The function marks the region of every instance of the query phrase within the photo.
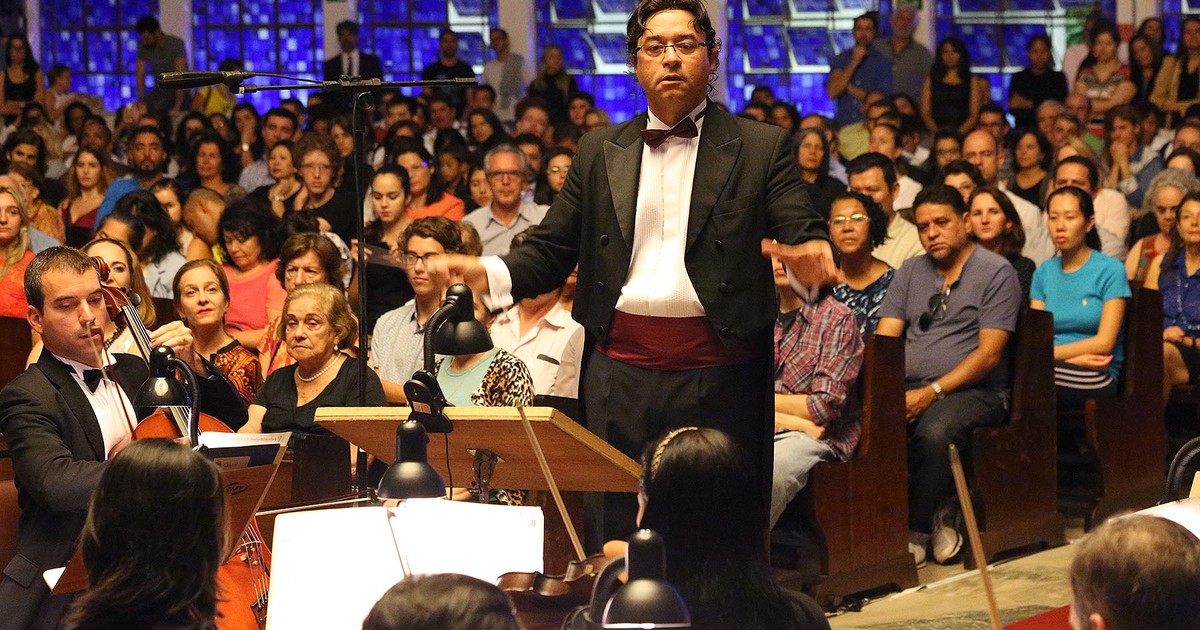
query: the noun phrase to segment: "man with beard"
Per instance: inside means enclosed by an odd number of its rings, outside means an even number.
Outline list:
[[[128,165],[131,171],[131,176],[114,181],[110,185],[98,210],[95,225],[99,226],[106,215],[112,211],[117,201],[127,193],[137,190],[149,190],[152,186],[163,178],[163,167],[167,157],[165,149],[165,134],[156,127],[144,125],[137,128],[134,133],[133,138],[128,150]]]

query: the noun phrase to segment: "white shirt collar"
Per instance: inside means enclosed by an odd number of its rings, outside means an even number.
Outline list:
[[[672,126],[666,124],[651,111],[647,109],[648,118],[647,129],[670,129]],[[702,130],[703,121],[703,117],[697,119],[697,115],[705,109],[709,101],[705,99],[687,115],[694,120],[698,131]]]

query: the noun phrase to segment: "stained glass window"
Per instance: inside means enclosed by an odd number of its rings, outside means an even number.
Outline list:
[[[491,28],[499,24],[497,0],[359,0],[360,45],[363,50],[379,55],[383,68],[384,80],[419,80],[423,69],[437,58],[438,38],[442,29],[449,28],[457,33],[459,41],[459,58],[473,66],[478,75],[491,54],[487,47],[487,35]],[[405,93],[416,93],[413,89]]]
[[[241,59],[247,71],[268,72],[312,79],[321,79],[321,64],[323,60],[323,14],[321,0],[223,0],[218,2],[194,1],[192,5],[193,58],[189,60],[191,67],[198,70],[216,70],[221,62],[227,59]],[[296,97],[306,102],[309,90],[256,92],[239,98],[253,103],[260,112],[276,105],[283,98]],[[252,83],[269,83],[259,78]]]
[[[136,99],[136,54],[138,39],[133,27],[142,16],[158,14],[159,0],[42,0],[40,8],[40,54],[37,59],[45,72],[54,65],[63,64],[71,70],[74,82],[73,89],[100,97],[108,110],[116,110],[122,103]]]
[[[620,122],[631,118],[646,107],[645,99],[635,81],[629,75],[625,39],[626,23],[637,0],[537,0],[534,7],[539,60],[545,43],[553,43],[562,49],[566,69],[574,75],[580,90],[593,94],[597,107],[608,112],[614,122]]]

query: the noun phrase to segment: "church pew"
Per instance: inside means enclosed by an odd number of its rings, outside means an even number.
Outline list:
[[[31,330],[28,321],[23,318],[0,317],[0,339],[4,340],[4,351],[0,353],[0,389],[24,372],[28,355],[32,348]]]
[[[1116,398],[1088,401],[1083,409],[1059,413],[1059,423],[1065,426],[1082,426],[1086,442],[1091,452],[1096,491],[1091,498],[1092,506],[1085,518],[1085,526],[1088,530],[1118,512],[1143,508],[1155,504],[1163,493],[1167,443],[1162,386],[1162,305],[1160,293],[1151,289],[1136,288],[1126,308],[1125,364],[1120,394]]]
[[[813,594],[824,604],[833,598],[889,585],[907,589],[919,583],[914,562],[907,548],[908,515],[906,429],[904,414],[904,339],[888,337],[867,337],[860,387],[863,410],[861,437],[855,457],[850,462],[817,464],[802,495],[809,497],[812,523],[822,544],[821,575]]]
[[[1065,544],[1063,524],[1057,510],[1056,435],[1053,368],[1053,318],[1050,313],[1025,308],[1019,318],[1016,332],[1009,346],[1012,371],[1012,396],[1009,422],[1001,426],[975,429],[972,433],[970,449],[964,462],[972,494],[972,500],[978,521],[982,545],[989,561],[1004,551],[1034,545],[1055,546]],[[974,568],[974,556],[966,553],[966,567]]]

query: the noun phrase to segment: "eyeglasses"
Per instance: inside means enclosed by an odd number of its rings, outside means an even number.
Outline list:
[[[407,253],[403,253],[399,258],[402,265],[407,268],[415,268],[419,261],[427,268],[433,260],[442,255],[439,253],[431,253],[424,255],[418,255]]]
[[[688,56],[693,54],[701,48],[711,48],[713,42],[699,42],[688,40],[671,44],[651,43],[635,48],[635,52],[641,52],[650,58],[656,58],[662,56],[668,48],[674,49],[677,54],[683,56]]]
[[[830,219],[830,226],[840,227],[849,222],[849,223],[857,225],[865,223],[869,221],[869,217],[867,215],[860,213],[855,213],[848,216],[840,216]]]
[[[945,315],[948,299],[950,295],[950,290],[948,289],[940,290],[931,296],[928,303],[928,311],[922,314],[918,321],[918,327],[923,332],[927,330],[934,322],[939,320]]]
[[[333,170],[332,166],[328,164],[301,164],[300,170],[306,173],[311,173],[332,172]]]
[[[486,172],[487,177],[491,178],[500,179],[504,177],[523,178],[524,176],[524,172],[520,170],[490,170]]]

